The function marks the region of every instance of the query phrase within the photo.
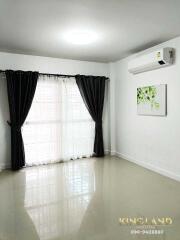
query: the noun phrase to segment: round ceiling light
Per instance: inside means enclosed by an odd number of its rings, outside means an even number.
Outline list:
[[[69,43],[81,45],[90,44],[96,41],[97,40],[97,36],[94,32],[88,31],[69,31],[71,32],[67,32],[64,36],[67,42],[68,41]]]

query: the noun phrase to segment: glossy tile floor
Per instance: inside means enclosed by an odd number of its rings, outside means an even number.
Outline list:
[[[5,171],[0,174],[0,240],[73,240],[116,240],[147,239],[180,240],[180,183],[159,175],[127,161],[113,157],[107,157],[103,159],[84,159],[58,164],[27,168],[17,172]],[[129,232],[133,229],[131,226],[121,226],[117,220],[121,217],[138,217],[140,216],[147,217],[160,216],[158,217],[167,216],[173,218],[173,225],[159,228],[164,230],[164,234],[158,235],[134,235]]]

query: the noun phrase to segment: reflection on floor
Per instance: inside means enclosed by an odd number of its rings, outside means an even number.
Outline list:
[[[124,160],[113,157],[107,157],[103,159],[84,159],[58,164],[27,168],[17,172],[5,171],[0,174],[0,240],[75,240],[115,240],[148,239],[179,240],[180,232],[180,183],[164,177]],[[150,218],[154,216],[167,216],[173,218],[173,225],[159,228],[164,230],[164,234],[160,235],[131,235],[132,226],[120,226],[118,219],[121,217],[146,217]]]

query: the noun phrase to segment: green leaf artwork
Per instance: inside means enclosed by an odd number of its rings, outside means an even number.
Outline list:
[[[145,87],[142,87],[137,89],[137,104],[142,104],[140,103],[146,104],[150,104],[152,109],[153,109],[153,108],[157,110],[158,108],[159,110],[160,105],[156,100],[157,91],[155,86],[149,86]]]

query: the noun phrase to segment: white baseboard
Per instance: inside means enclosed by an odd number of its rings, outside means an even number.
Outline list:
[[[6,164],[0,164],[0,172],[4,170],[10,169],[11,168],[10,165]],[[110,150],[106,149],[107,150],[104,150],[105,155],[109,155],[110,154]]]
[[[107,150],[104,150],[105,155],[109,155],[110,154],[110,150],[106,149]]]
[[[9,165],[5,164],[1,164],[0,167],[0,172],[3,170],[9,169],[11,167]]]
[[[177,181],[180,181],[180,177],[179,173],[178,175],[168,170],[164,169],[161,168],[151,164],[135,159],[134,158],[118,152],[112,152],[111,155],[118,156],[116,157],[122,158],[129,161],[141,166],[148,169],[153,171],[162,175],[170,178]]]
[[[111,151],[110,154],[112,156],[118,156],[117,152],[115,151]]]
[[[117,157],[122,158],[129,161],[134,163],[138,165],[153,171],[162,175],[170,178],[177,181],[180,181],[180,175],[178,175],[172,172],[153,165],[142,161],[140,161],[129,156],[125,154],[120,153],[115,151],[105,150],[105,155],[117,156]],[[9,169],[10,167],[9,165],[3,164],[1,165],[0,166],[0,172],[5,169]]]

